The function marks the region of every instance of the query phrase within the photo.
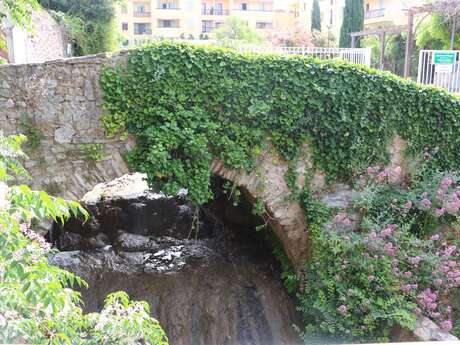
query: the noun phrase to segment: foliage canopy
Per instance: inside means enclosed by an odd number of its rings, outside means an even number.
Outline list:
[[[340,33],[339,47],[348,48],[351,46],[351,38],[350,33],[355,32],[361,31],[363,29],[364,21],[364,9],[363,0],[345,0],[345,6],[343,16],[343,21]]]
[[[40,4],[45,8],[55,12],[55,16],[66,24],[70,36],[74,43],[75,55],[85,55],[116,50],[118,41],[118,32],[115,21],[115,6],[122,0],[39,0]]]
[[[422,87],[394,76],[343,62],[325,62],[302,57],[242,54],[222,49],[200,47],[164,42],[131,52],[126,67],[106,68],[101,77],[107,114],[104,119],[107,128],[113,133],[121,127],[137,136],[138,145],[128,156],[128,161],[135,170],[147,173],[150,181],[166,192],[175,193],[182,187],[188,188],[191,198],[200,204],[211,199],[210,182],[210,162],[215,158],[221,159],[231,168],[251,170],[255,159],[270,141],[287,161],[295,161],[304,141],[310,142],[316,167],[324,171],[330,179],[349,179],[370,164],[385,161],[387,144],[397,134],[408,140],[408,152],[417,154],[425,148],[440,148],[436,158],[439,169],[460,168],[460,100],[444,92],[430,88]]]
[[[311,28],[312,32],[315,30],[321,31],[321,17],[320,8],[318,0],[314,0],[313,2],[312,9],[312,21]]]
[[[263,41],[263,37],[255,30],[248,25],[247,22],[240,18],[236,17],[228,17],[225,21],[221,26],[213,31],[212,35],[215,40],[224,46],[233,46],[239,43],[250,43],[248,44],[260,43]]]

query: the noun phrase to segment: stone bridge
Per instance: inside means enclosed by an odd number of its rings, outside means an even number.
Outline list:
[[[29,139],[26,152],[30,158],[25,164],[32,177],[27,183],[36,189],[42,189],[53,195],[78,200],[98,183],[110,181],[129,172],[122,155],[134,145],[134,137],[124,141],[118,138],[108,139],[100,123],[102,108],[102,92],[99,85],[100,73],[103,67],[126,63],[128,52],[124,51],[114,55],[103,54],[52,61],[41,64],[0,65],[0,130],[7,134],[24,133]],[[250,197],[262,200],[265,204],[267,222],[283,245],[285,251],[299,272],[309,254],[309,243],[306,219],[299,204],[286,198],[291,193],[283,177],[288,165],[279,157],[273,156],[269,149],[259,157],[257,167],[252,174],[227,169],[220,161],[213,162],[212,169],[215,174],[235,183],[247,191]],[[347,186],[337,184],[323,194],[323,201],[333,207],[346,207],[351,193]],[[394,164],[400,164],[403,146],[400,140],[396,140],[390,148]],[[311,167],[308,146],[304,146],[305,155],[298,165],[299,176],[304,176],[303,172]],[[324,187],[324,176],[318,171],[313,181],[315,189]],[[298,183],[301,188],[304,182],[300,177]]]
[[[54,195],[78,200],[98,183],[110,181],[129,172],[122,155],[134,145],[134,137],[124,141],[117,138],[108,140],[100,124],[100,116],[103,111],[101,90],[99,86],[99,78],[102,67],[126,63],[127,51],[113,56],[104,54],[53,61],[41,64],[10,65],[0,66],[0,131],[7,135],[21,133],[29,137],[26,152],[30,158],[25,164],[32,177],[26,183],[36,189],[43,189]],[[218,161],[213,162],[212,169],[215,174],[233,182],[245,189],[250,196],[264,201],[267,212],[266,220],[283,245],[285,251],[299,273],[309,253],[308,225],[299,203],[286,200],[289,190],[283,178],[288,165],[280,158],[266,151],[260,156],[254,173],[248,174],[228,169]],[[346,207],[351,193],[347,186],[335,185],[323,194],[323,201],[334,207]],[[441,331],[429,319],[419,319],[416,333],[418,339],[457,339]],[[391,165],[402,165],[404,143],[396,137],[390,149]],[[305,159],[301,160],[297,168],[300,174],[312,166],[305,146]],[[317,172],[313,182],[318,189],[324,187],[324,176]],[[304,183],[300,178],[298,183],[300,187]]]
[[[36,189],[43,189],[51,194],[71,199],[79,199],[97,184],[112,180],[130,171],[123,160],[123,154],[135,143],[133,138],[123,141],[117,138],[107,139],[99,121],[102,111],[102,96],[98,81],[102,67],[126,62],[127,52],[122,52],[113,56],[102,54],[85,57],[59,60],[38,64],[8,65],[0,66],[0,130],[7,134],[24,133],[29,139],[26,151],[30,159],[25,164],[32,177],[27,183]],[[299,270],[307,256],[309,248],[306,221],[299,204],[286,201],[289,190],[283,177],[288,165],[267,152],[260,157],[257,172],[250,175],[228,169],[218,162],[214,162],[212,169],[216,174],[241,186],[254,198],[260,198],[265,202],[267,213],[267,221],[282,243],[287,254]],[[302,171],[305,166],[298,166]]]

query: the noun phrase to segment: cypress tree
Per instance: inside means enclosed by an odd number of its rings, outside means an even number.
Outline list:
[[[312,16],[311,29],[312,31],[315,30],[321,31],[321,20],[320,7],[318,1],[319,0],[315,0],[313,1],[312,10]]]
[[[343,21],[340,34],[340,39],[339,43],[340,47],[347,48],[351,46],[351,38],[350,33],[359,31],[363,30],[364,22],[364,9],[363,0],[346,0],[345,5],[343,16]]]

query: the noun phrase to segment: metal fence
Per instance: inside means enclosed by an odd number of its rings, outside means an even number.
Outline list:
[[[312,56],[321,59],[334,59],[336,58],[345,60],[352,63],[365,65],[370,67],[371,63],[371,48],[323,48],[317,47],[313,48],[309,47],[276,47],[254,46],[242,46],[238,49],[243,52],[266,53],[277,53],[291,55],[299,55]]]
[[[419,84],[431,85],[445,89],[450,92],[460,94],[460,51],[421,50],[419,55],[418,74],[417,80]]]

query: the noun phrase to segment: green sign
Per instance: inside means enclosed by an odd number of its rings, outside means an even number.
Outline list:
[[[436,65],[451,65],[455,64],[456,60],[456,52],[439,51],[435,52],[434,51],[433,59],[433,63]]]

